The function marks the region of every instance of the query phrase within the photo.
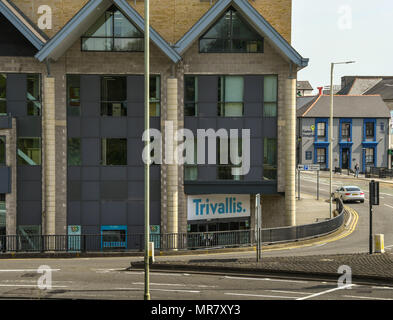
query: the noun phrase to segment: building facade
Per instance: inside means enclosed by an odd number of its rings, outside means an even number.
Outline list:
[[[3,233],[28,236],[32,234],[89,234],[116,235],[127,248],[136,245],[126,234],[144,233],[144,163],[142,159],[144,122],[144,35],[143,2],[118,0],[62,1],[45,1],[52,8],[53,29],[41,31],[34,22],[40,17],[28,2],[1,0],[1,22],[8,25],[1,33],[12,32],[12,37],[1,34],[0,65],[0,140],[0,190],[3,207]],[[188,163],[184,165],[164,161],[151,164],[150,210],[152,231],[164,233],[250,229],[254,222],[254,195],[261,192],[265,226],[295,225],[295,147],[296,73],[307,65],[308,60],[301,57],[290,45],[291,0],[273,1],[219,0],[212,3],[197,0],[164,2],[151,0],[150,126],[162,133],[162,154],[166,157],[175,156],[168,143],[175,140],[174,131],[186,128],[196,135],[198,130],[249,129],[251,133],[250,146],[250,171],[244,176],[231,175],[234,163],[202,164]]]
[[[333,145],[333,168],[349,169],[354,170],[357,163],[361,172],[365,172],[367,167],[388,167],[389,125],[389,110],[379,95],[374,96],[334,96]],[[322,170],[330,168],[329,158],[330,102],[330,96],[321,95],[316,97],[310,102],[297,110],[298,164],[320,164]]]

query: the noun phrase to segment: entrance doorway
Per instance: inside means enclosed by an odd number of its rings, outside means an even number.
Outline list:
[[[350,161],[349,156],[350,155],[349,150],[348,148],[343,148],[342,151],[342,164],[341,168],[344,169],[349,169],[350,165]]]

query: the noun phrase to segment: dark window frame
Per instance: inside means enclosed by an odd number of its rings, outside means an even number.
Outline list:
[[[124,17],[126,19],[142,34],[144,33],[132,22],[125,16],[123,12],[114,5],[113,5],[105,11],[104,14],[107,12],[112,12],[113,17],[112,22],[112,35],[110,36],[81,36],[80,40],[81,42],[81,51],[84,52],[144,52],[144,36],[142,37],[127,37],[115,36],[115,25],[114,12],[119,11]],[[90,50],[84,49],[83,43],[85,39],[108,39],[112,40],[111,43],[111,49],[109,50]],[[115,50],[115,40],[118,39],[137,39],[142,41],[143,45],[141,50]]]
[[[229,118],[244,117],[245,115],[245,89],[244,91],[245,76],[243,75],[219,75],[217,78],[218,83],[217,86],[217,95],[218,99],[217,106],[217,115],[218,117]],[[243,84],[242,101],[226,101],[226,81],[228,77],[241,77],[243,80]],[[229,116],[225,115],[225,110],[226,104],[230,104],[231,103],[237,103],[242,104],[242,113],[241,115],[233,116]],[[222,87],[223,88],[223,92],[221,95],[221,81],[225,82],[224,83]],[[221,96],[223,97],[223,101],[221,101]],[[223,109],[223,113],[221,112]]]
[[[0,166],[6,166],[7,160],[6,155],[7,157],[6,144],[6,136],[0,135]],[[2,149],[3,151],[3,152],[1,151]],[[3,148],[2,146],[3,144]]]
[[[105,167],[120,166],[128,166],[128,139],[126,138],[117,138],[107,137],[103,137],[99,140],[101,141],[100,146],[100,165]],[[108,160],[107,155],[109,154],[106,154],[106,158],[104,162],[104,156],[103,152],[104,152],[102,145],[103,146],[104,139],[108,144],[108,140],[120,140],[125,141],[125,153],[123,156],[122,160],[125,160],[125,162],[118,164],[120,163],[111,164],[107,164]]]
[[[199,49],[199,53],[242,53],[251,54],[260,53],[264,53],[264,37],[260,36],[259,39],[235,38],[233,36],[233,14],[238,12],[234,7],[230,7],[220,18],[216,20],[212,27],[207,30],[199,39],[198,43]],[[225,18],[229,11],[230,13],[230,33],[227,37],[223,38],[207,38],[206,36],[212,28],[214,28],[218,22]],[[224,50],[218,51],[220,50],[202,51],[201,48],[201,40],[215,40],[230,43],[230,48]],[[261,45],[260,52],[258,49],[255,51],[238,51],[234,50],[233,45],[233,41],[251,41],[256,42],[260,41]],[[256,33],[255,29],[238,13],[239,20],[249,28],[253,30]],[[258,43],[256,47],[258,48]]]

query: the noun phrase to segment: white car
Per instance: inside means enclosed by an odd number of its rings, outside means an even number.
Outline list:
[[[365,195],[364,193],[359,187],[355,186],[344,186],[334,192],[334,198],[336,199],[340,199],[344,202],[349,201],[359,201],[364,204],[365,199]]]

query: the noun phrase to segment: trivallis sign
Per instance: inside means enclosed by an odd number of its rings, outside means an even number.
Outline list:
[[[199,220],[216,219],[227,218],[250,217],[250,195],[194,195],[192,196],[188,196],[188,203],[187,207],[188,216],[188,220]]]

